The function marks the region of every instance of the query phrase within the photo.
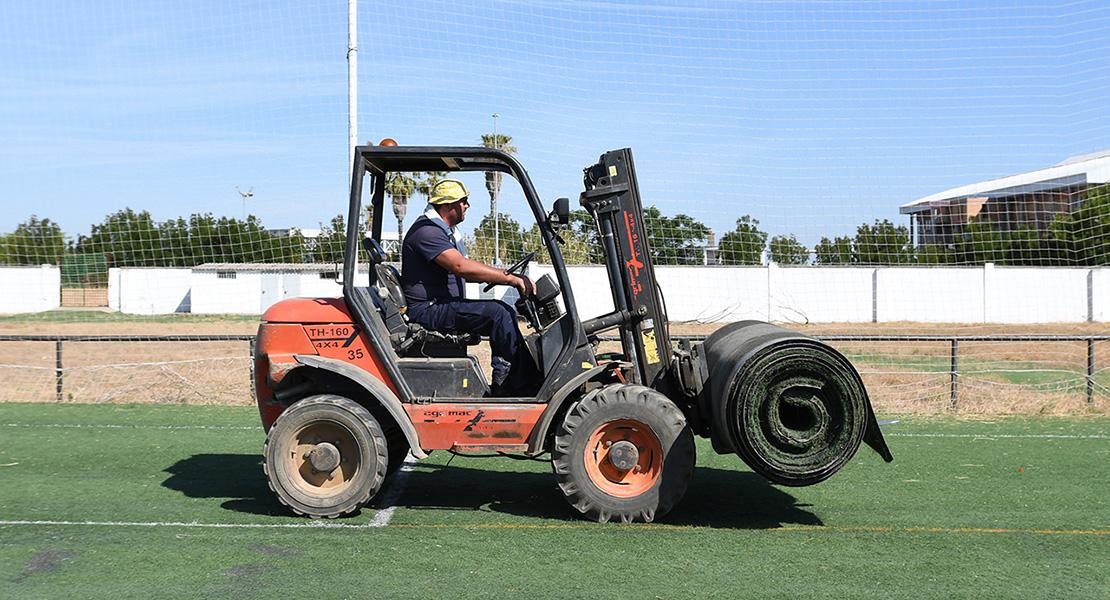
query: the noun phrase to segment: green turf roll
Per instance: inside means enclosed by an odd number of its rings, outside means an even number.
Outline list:
[[[773,482],[790,486],[810,485],[828,479],[850,460],[866,437],[871,445],[876,436],[882,447],[875,449],[889,459],[862,381],[851,363],[836,350],[814,338],[760,321],[744,321],[727,325],[710,336],[701,349],[709,373],[705,388],[712,413],[712,439],[718,452],[735,452],[755,471]]]

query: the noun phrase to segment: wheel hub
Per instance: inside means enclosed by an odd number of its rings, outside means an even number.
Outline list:
[[[636,419],[624,418],[606,422],[597,427],[586,441],[584,458],[586,473],[591,482],[603,492],[616,497],[627,498],[635,497],[649,490],[658,482],[665,454],[660,439],[648,425]]]
[[[323,442],[316,445],[308,454],[307,458],[310,462],[314,470],[327,473],[332,471],[338,467],[341,459],[339,451],[333,443]]]
[[[635,467],[639,460],[639,450],[634,444],[627,440],[623,440],[615,443],[609,448],[608,457],[609,462],[617,469],[623,471],[627,471]]]

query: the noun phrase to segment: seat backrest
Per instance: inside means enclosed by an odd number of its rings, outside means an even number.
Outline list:
[[[385,261],[386,254],[384,250],[380,245],[378,241],[371,238],[363,238],[362,242],[363,247],[367,254],[369,263],[373,265],[379,265]]]
[[[393,266],[377,262],[374,266],[376,285],[371,292],[382,315],[394,346],[400,355],[437,356],[466,356],[466,345],[474,345],[480,343],[480,337],[476,334],[445,333],[427,330],[415,323],[410,323],[405,316],[407,302],[401,283],[399,274]]]
[[[374,268],[376,276],[377,285],[370,289],[370,293],[394,342],[395,347],[409,335],[409,325],[403,315],[407,306],[394,269],[385,264],[375,264]]]
[[[375,264],[374,268],[376,275],[376,280],[378,288],[386,291],[388,298],[382,298],[393,303],[397,308],[397,312],[403,315],[407,308],[407,303],[400,280],[400,276],[396,269],[390,265],[384,264]]]

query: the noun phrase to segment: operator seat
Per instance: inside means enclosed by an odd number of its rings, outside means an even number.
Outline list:
[[[371,296],[385,323],[392,346],[399,356],[462,357],[466,357],[466,347],[480,343],[480,336],[474,333],[454,334],[429,330],[417,323],[410,322],[405,315],[407,305],[400,279],[400,275],[394,267],[383,262],[386,254],[377,241],[371,238],[363,238],[363,245],[373,270]]]

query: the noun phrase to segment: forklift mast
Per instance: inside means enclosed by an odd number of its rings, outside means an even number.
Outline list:
[[[580,203],[594,219],[598,226],[616,311],[608,318],[599,318],[609,326],[619,325],[622,347],[628,361],[634,365],[634,381],[667,393],[677,388],[674,357],[668,332],[667,317],[656,279],[631,150],[627,148],[604,153],[598,163],[583,170],[585,191],[580,195]]]

